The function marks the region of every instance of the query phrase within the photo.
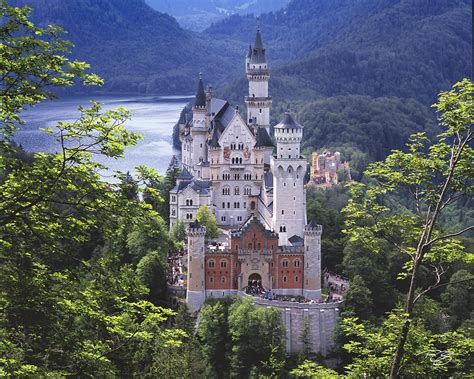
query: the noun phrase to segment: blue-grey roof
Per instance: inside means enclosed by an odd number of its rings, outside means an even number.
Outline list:
[[[255,147],[272,147],[274,146],[273,142],[268,133],[264,127],[258,127],[256,131],[256,142]]]
[[[264,184],[266,188],[273,188],[273,176],[272,172],[268,171],[264,173]]]
[[[208,194],[211,186],[211,182],[209,181],[195,180],[188,180],[184,181],[180,181],[170,192],[175,193],[181,192],[182,191],[188,187],[189,187],[193,190],[200,193],[201,194]]]
[[[285,116],[283,120],[278,124],[274,127],[277,128],[294,128],[292,129],[299,128],[303,128],[303,126],[295,121],[289,111],[287,111],[286,113],[285,111]]]
[[[255,41],[250,59],[250,63],[255,64],[257,64],[266,63],[265,50],[263,46],[262,40],[259,27],[257,30]]]
[[[220,116],[219,115],[219,113],[223,111],[225,107],[227,107],[229,105],[227,101],[222,99],[214,98],[212,98],[211,101],[210,107],[211,109],[210,110],[212,118]]]
[[[294,235],[287,240],[293,245],[291,246],[303,246],[304,244],[304,239],[302,237],[295,235]]]
[[[212,148],[219,148],[220,146],[219,141],[218,143],[219,137],[219,128],[217,124],[214,124],[212,132],[212,137],[210,141],[209,142],[209,146]]]
[[[201,74],[200,75],[197,90],[194,105],[197,107],[205,107],[206,105],[206,95],[204,89],[204,87]]]
[[[191,180],[193,177],[186,168],[183,168],[183,169],[179,175],[178,174],[177,180]]]

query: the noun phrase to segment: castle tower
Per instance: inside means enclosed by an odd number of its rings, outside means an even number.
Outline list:
[[[193,122],[191,130],[192,142],[191,153],[192,167],[193,175],[199,178],[201,177],[200,169],[196,166],[201,162],[207,162],[207,129],[208,131],[207,122],[207,101],[201,74],[199,74],[199,80],[196,94],[193,109]]]
[[[186,302],[191,313],[199,310],[205,300],[205,233],[206,229],[199,224],[196,220],[194,223],[191,223],[187,232],[188,240],[188,245],[187,249],[188,253],[188,272],[187,283]]]
[[[250,46],[249,51],[246,57],[246,72],[249,83],[249,96],[245,97],[245,101],[247,108],[247,122],[251,125],[265,128],[269,134],[270,118],[270,111],[272,100],[268,93],[268,84],[270,76],[265,53],[260,32],[260,28],[258,25],[254,46]]]
[[[304,234],[304,273],[303,296],[307,298],[316,300],[321,298],[321,242],[322,226],[315,224],[313,221],[305,227]]]
[[[306,223],[306,192],[304,182],[307,164],[305,159],[300,153],[300,146],[303,133],[303,126],[297,123],[290,114],[286,111],[284,120],[275,126],[275,137],[277,145],[277,149],[276,153],[271,160],[271,167],[273,175],[273,188],[274,194],[273,207],[272,226],[275,232],[280,233],[279,245],[288,245],[288,239],[295,235],[302,237]]]

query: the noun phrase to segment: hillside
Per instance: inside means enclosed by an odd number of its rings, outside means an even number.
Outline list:
[[[151,7],[161,12],[167,13],[175,18],[183,28],[197,31],[201,31],[207,28],[211,23],[220,21],[228,16],[235,14],[253,14],[257,15],[274,11],[283,8],[291,0],[207,0],[198,2],[194,0],[145,0]]]
[[[472,13],[470,0],[404,1],[383,0],[379,1],[367,0],[356,1],[350,0],[293,1],[283,10],[261,16],[263,34],[273,72],[271,91],[276,100],[287,98],[299,99],[310,97],[355,94],[374,96],[393,96],[416,99],[424,103],[431,103],[438,92],[448,88],[455,82],[471,74]],[[235,15],[222,22],[213,25],[204,32],[210,36],[244,42],[250,40],[255,21],[254,17]],[[242,93],[245,89],[245,79],[223,91],[227,94]]]
[[[195,86],[195,79],[200,71],[212,81],[219,83],[230,76],[236,77],[239,69],[233,63],[244,51],[243,44],[232,45],[183,30],[171,16],[153,10],[142,0],[78,0],[65,2],[60,0],[13,0],[12,5],[22,5],[26,3],[34,9],[32,20],[40,25],[57,24],[69,32],[68,38],[74,43],[73,57],[89,62],[94,71],[106,79],[105,91],[112,91],[171,94],[192,92]],[[208,56],[209,51],[219,51],[211,61]]]

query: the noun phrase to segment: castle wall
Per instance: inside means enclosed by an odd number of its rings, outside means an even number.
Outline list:
[[[299,303],[276,301],[272,301],[259,298],[253,298],[257,307],[273,307],[279,309],[286,329],[286,351],[292,353],[298,353],[303,349],[302,334],[305,327],[305,322],[307,322],[307,331],[309,335],[310,344],[309,348],[312,353],[320,353],[324,356],[328,354],[334,345],[334,331],[338,318],[341,302],[333,303]]]

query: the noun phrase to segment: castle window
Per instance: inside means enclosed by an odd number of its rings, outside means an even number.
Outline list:
[[[247,209],[245,208],[248,208],[246,206],[246,202],[243,202],[243,208]]]
[[[214,278],[212,277],[213,276],[209,277],[209,282],[212,283],[214,282]]]
[[[242,220],[242,216],[237,216],[237,221],[241,222]]]
[[[289,261],[286,259],[285,258],[282,262],[282,267],[288,267],[289,265]]]
[[[175,209],[172,209],[172,216],[175,216],[176,212]]]
[[[222,260],[220,263],[220,267],[222,268],[226,268],[227,266],[227,262],[226,260]]]
[[[294,279],[295,283],[298,283],[299,281],[299,277],[297,276],[296,275]]]
[[[222,194],[225,195],[230,195],[230,187],[224,187],[222,191]]]
[[[300,261],[301,260],[297,259],[293,262],[294,267],[300,267]]]
[[[226,281],[226,279],[223,275],[221,278],[221,283],[225,283]]]
[[[222,203],[222,207],[224,210],[225,206],[225,202]]]
[[[251,180],[251,173],[244,173],[244,180]]]
[[[282,210],[282,215],[284,215],[284,210]]]
[[[176,202],[176,196],[173,195],[172,198],[172,202]]]
[[[208,267],[210,268],[214,268],[215,264],[215,261],[213,260],[209,260],[208,263]]]
[[[251,204],[251,210],[255,210],[255,208],[256,206],[254,201],[252,201]]]
[[[225,216],[221,216],[221,221],[224,222],[226,221],[226,217]]]
[[[235,195],[240,195],[240,191],[239,187],[235,187],[234,192]]]
[[[287,276],[284,276],[283,278],[283,282],[285,282],[285,284],[288,280]]]
[[[227,202],[227,208],[230,208],[230,202]]]

